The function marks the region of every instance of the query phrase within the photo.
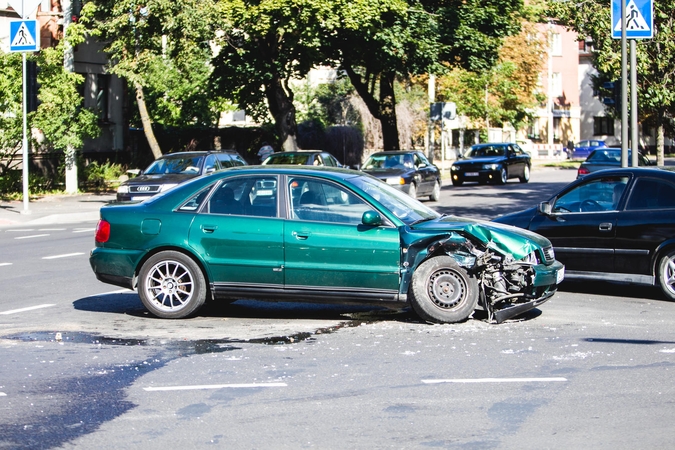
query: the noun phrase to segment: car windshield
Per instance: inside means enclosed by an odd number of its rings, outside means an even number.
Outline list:
[[[411,154],[396,154],[392,155],[376,154],[369,157],[363,167],[365,170],[374,169],[401,168],[413,168],[413,159]]]
[[[475,146],[470,148],[464,155],[465,158],[490,157],[501,156],[504,154],[504,146],[487,146]]]
[[[310,156],[309,154],[287,153],[281,152],[269,156],[263,163],[263,165],[272,164],[278,164],[301,165],[306,165]]]
[[[375,178],[368,176],[362,176],[350,179],[350,182],[370,195],[402,221],[408,225],[416,222],[440,218],[440,214],[404,193]]]
[[[162,158],[155,161],[142,173],[146,174],[181,174],[179,173],[194,174],[199,173],[204,156],[196,156],[192,157]]]

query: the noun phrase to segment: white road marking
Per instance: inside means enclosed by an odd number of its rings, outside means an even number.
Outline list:
[[[37,230],[40,231],[63,231],[67,229],[63,228],[41,228]]]
[[[233,388],[237,388],[280,387],[286,387],[287,383],[251,383],[247,384],[229,384],[207,385],[195,385],[177,386],[155,387],[150,387],[142,388],[146,391],[170,391],[193,390],[205,390],[214,389]]]
[[[77,229],[73,230],[73,233],[79,233],[92,232],[96,230],[95,228],[88,228],[84,229]]]
[[[549,378],[486,378],[464,379],[436,379],[420,380],[425,384],[454,383],[509,383],[548,382],[564,382],[568,379],[561,377],[553,377]]]
[[[8,266],[14,264],[12,263],[0,263],[0,266]]]
[[[80,252],[78,253],[74,253],[58,255],[44,257],[41,259],[46,260],[55,259],[68,257],[75,256],[84,255],[84,253]]]
[[[45,308],[55,306],[55,304],[41,304],[43,305],[38,305],[19,309],[0,312],[0,315],[7,315],[19,313],[33,310]]]
[[[14,238],[18,240],[21,239],[25,239],[36,238],[40,237],[51,236],[48,234],[38,234],[40,235],[36,235],[22,236],[16,237]]]
[[[7,394],[3,392],[0,392],[0,397],[7,396]]]

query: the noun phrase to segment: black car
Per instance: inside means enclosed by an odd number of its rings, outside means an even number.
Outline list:
[[[317,166],[342,167],[342,165],[334,156],[327,152],[310,150],[302,150],[298,151],[278,152],[272,154],[261,163],[263,165],[310,165]]]
[[[406,193],[412,197],[427,196],[433,201],[438,201],[440,197],[441,185],[441,173],[437,166],[431,163],[421,151],[384,151],[371,154],[362,166],[363,171],[384,181],[388,184]]]
[[[675,300],[675,173],[666,169],[632,167],[606,170],[595,172],[573,182],[548,201],[530,209],[496,218],[496,222],[513,225],[533,231],[546,237],[553,243],[556,256],[566,267],[566,278],[571,279],[592,279],[654,285],[659,285],[669,299]]]
[[[247,165],[246,161],[235,151],[231,150],[215,151],[201,151],[181,152],[163,155],[151,164],[136,177],[123,182],[117,189],[117,201],[135,201],[144,200],[157,194],[168,190],[188,180],[197,176],[230,167]]]
[[[577,178],[580,178],[589,174],[590,173],[601,170],[621,167],[621,148],[614,148],[604,147],[592,151],[585,161],[582,162],[577,172]],[[655,164],[639,151],[638,153],[638,166],[648,166]],[[628,151],[628,159],[629,165],[632,160],[632,153],[630,149]]]
[[[458,186],[470,181],[477,182],[482,184],[491,183],[506,184],[509,178],[518,178],[522,183],[526,183],[530,180],[531,156],[514,143],[484,143],[474,145],[452,164],[451,170],[452,184]]]

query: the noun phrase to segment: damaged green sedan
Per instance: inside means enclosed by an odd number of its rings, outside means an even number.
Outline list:
[[[89,262],[99,281],[136,290],[149,312],[161,318],[182,318],[194,315],[207,300],[233,301],[239,299],[364,303],[397,308],[410,304],[422,320],[435,323],[452,323],[467,320],[479,306],[486,311],[487,320],[498,323],[528,311],[549,300],[564,277],[564,266],[555,259],[550,241],[539,235],[509,226],[442,215],[375,178],[360,172],[336,168],[285,166],[254,166],[229,169],[200,177],[141,203],[120,203],[102,207]]]

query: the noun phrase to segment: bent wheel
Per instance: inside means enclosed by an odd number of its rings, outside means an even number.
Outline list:
[[[478,300],[478,287],[476,279],[470,276],[450,256],[438,256],[426,260],[417,268],[413,274],[411,286],[411,304],[416,313],[424,320],[437,323],[453,323],[466,320],[475,310]]]
[[[669,300],[675,300],[675,251],[671,251],[660,259],[658,270],[658,283],[662,290]]]
[[[170,251],[164,251],[153,256],[144,263],[139,273],[138,293],[145,307],[154,315],[163,318],[185,318],[196,312],[205,303],[207,287],[205,278],[199,266],[190,258],[180,252]]]

